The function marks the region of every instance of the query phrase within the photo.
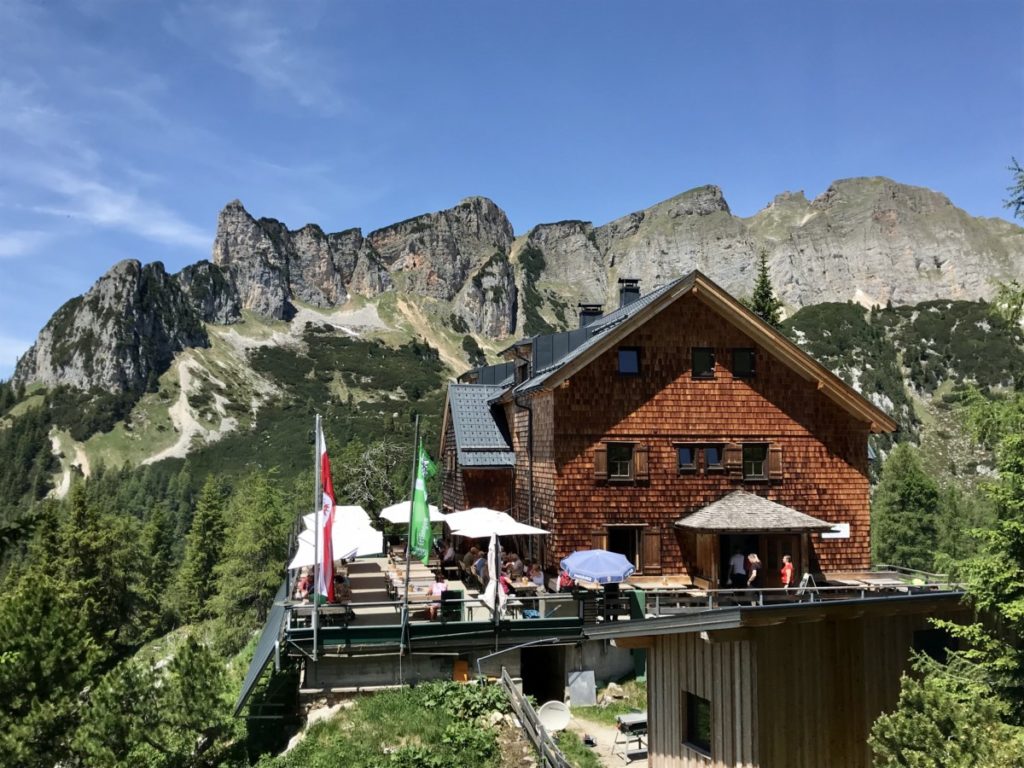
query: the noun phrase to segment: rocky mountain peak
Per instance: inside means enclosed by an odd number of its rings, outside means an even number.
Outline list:
[[[64,384],[81,389],[99,388],[109,392],[133,391],[140,392],[152,383],[158,375],[168,368],[176,353],[186,348],[207,345],[208,339],[199,316],[175,278],[168,275],[160,261],[144,266],[136,260],[124,260],[116,264],[83,295],[64,304],[43,328],[36,342],[18,362],[14,379],[24,382],[39,382],[49,386]]]

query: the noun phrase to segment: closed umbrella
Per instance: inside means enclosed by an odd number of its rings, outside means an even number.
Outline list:
[[[576,551],[561,560],[560,566],[572,579],[600,584],[618,583],[626,580],[635,571],[635,567],[624,555],[602,549]]]

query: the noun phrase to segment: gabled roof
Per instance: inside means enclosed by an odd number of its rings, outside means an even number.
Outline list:
[[[585,342],[543,369],[534,371],[531,378],[502,394],[504,398],[555,388],[684,295],[692,295],[744,332],[781,362],[805,379],[816,382],[819,390],[856,418],[869,424],[872,432],[892,432],[897,430],[897,424],[885,413],[804,352],[782,334],[755,315],[727,292],[696,270],[613,312],[588,326],[592,334]]]
[[[448,385],[446,417],[450,410],[456,444],[459,465],[470,467],[514,466],[515,458],[504,425],[504,414],[502,410],[491,406],[490,402],[506,390],[502,386],[452,383]]]
[[[674,526],[695,531],[725,533],[751,533],[758,532],[793,533],[832,530],[832,524],[752,493],[737,490],[695,512],[676,521]]]

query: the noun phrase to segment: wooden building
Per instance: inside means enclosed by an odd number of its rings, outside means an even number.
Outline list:
[[[908,669],[911,648],[944,659],[948,638],[927,621],[932,615],[957,620],[966,610],[958,593],[878,596],[866,599],[724,609],[674,618],[604,625],[587,633],[593,639],[603,638],[623,647],[647,649],[648,709],[648,761],[651,768],[868,768],[872,765],[867,739],[876,717],[897,705],[901,674]]]
[[[540,555],[549,568],[575,549],[601,547],[626,554],[644,576],[687,575],[702,586],[716,586],[726,579],[725,567],[732,552],[758,552],[773,579],[785,554],[792,555],[797,573],[864,570],[870,566],[869,525],[868,434],[896,430],[894,421],[699,272],[694,272],[641,297],[635,281],[623,281],[621,306],[610,314],[581,313],[582,328],[525,339],[507,348],[505,365],[471,371],[449,387],[443,431],[444,505],[451,510],[480,506],[512,509],[516,518],[549,530]]]

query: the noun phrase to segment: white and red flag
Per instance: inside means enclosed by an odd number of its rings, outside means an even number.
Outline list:
[[[335,499],[329,459],[323,434],[321,430],[318,436],[320,455],[320,470],[322,494],[322,505],[319,516],[320,528],[320,558],[316,594],[328,602],[334,602],[334,576],[333,565],[334,559],[332,543],[332,530],[334,519]]]

